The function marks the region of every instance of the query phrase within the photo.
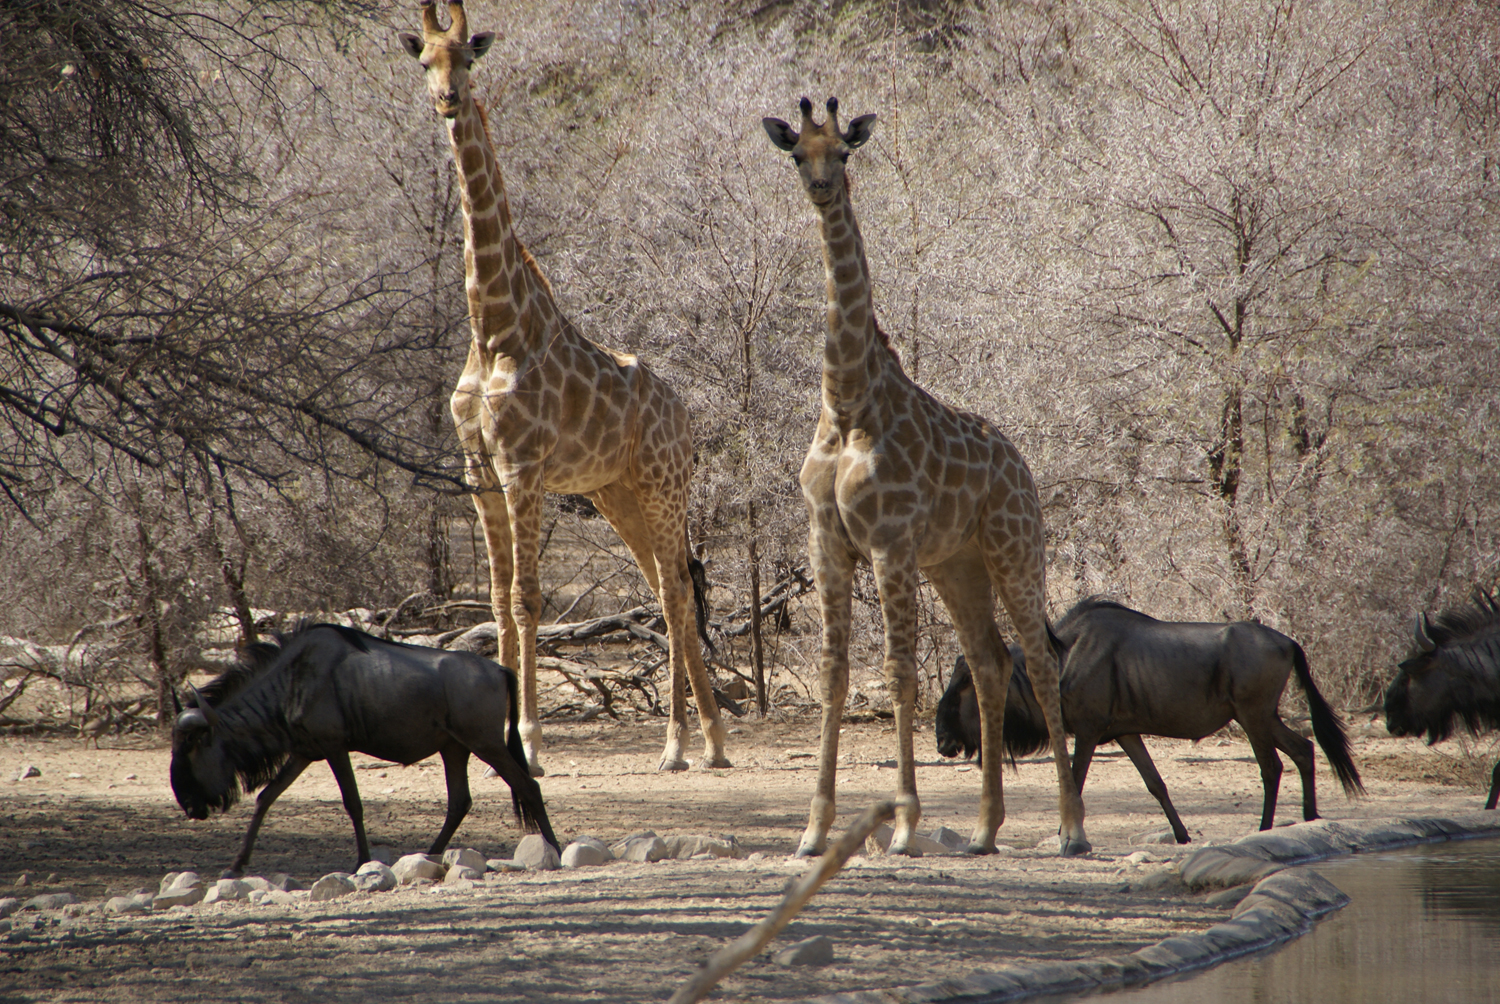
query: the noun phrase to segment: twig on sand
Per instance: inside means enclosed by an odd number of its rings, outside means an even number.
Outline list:
[[[763,949],[802,909],[823,884],[839,870],[853,853],[864,845],[866,838],[881,824],[894,818],[895,805],[883,800],[871,806],[818,861],[815,866],[791,889],[771,914],[733,942],[714,954],[702,970],[679,988],[667,1004],[695,1004],[706,996],[719,981]]]

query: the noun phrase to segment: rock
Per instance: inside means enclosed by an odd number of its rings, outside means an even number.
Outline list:
[[[931,838],[949,851],[961,853],[968,847],[968,839],[957,832],[941,825],[931,833]]]
[[[625,837],[610,846],[611,853],[617,858],[621,857],[626,846],[631,842],[637,840],[656,838],[657,834],[653,831],[647,830],[633,833]]]
[[[18,781],[29,778],[41,776],[41,771],[33,764],[28,763],[21,766],[15,778]]]
[[[475,881],[482,881],[485,870],[460,865],[449,868],[443,880],[443,884],[447,886],[469,886]]]
[[[252,891],[266,891],[272,888],[271,884],[267,879],[257,876],[247,876],[238,880],[248,887],[246,898]]]
[[[286,892],[292,892],[305,888],[297,880],[285,873],[276,873],[266,878],[271,889]]]
[[[399,881],[391,868],[384,863],[372,860],[360,866],[353,879],[355,886],[359,891],[372,893],[388,891],[397,887]]]
[[[623,849],[617,850],[618,844],[612,849],[618,859],[633,862],[655,862],[670,857],[666,843],[659,837],[654,835],[638,838],[627,841]]]
[[[297,902],[292,893],[272,888],[268,890],[256,890],[251,892],[248,899],[252,905],[263,906],[268,904],[282,906],[289,906]]]
[[[114,896],[105,902],[104,909],[106,913],[120,915],[150,912],[152,905],[151,900],[136,895],[131,896]]]
[[[0,898],[0,918],[4,918],[9,916],[20,908],[20,900],[12,897],[6,898]]]
[[[1150,853],[1145,851],[1136,851],[1126,856],[1123,861],[1133,865],[1138,865],[1143,862],[1153,861],[1154,859]]]
[[[356,885],[350,873],[335,872],[326,875],[316,881],[311,888],[309,895],[309,899],[314,902],[321,902],[338,898],[348,895],[356,891]]]
[[[1177,841],[1171,829],[1162,831],[1152,831],[1135,835],[1129,838],[1129,843],[1133,845],[1154,844],[1171,844],[1175,845]]]
[[[26,887],[32,884],[33,880],[32,874],[28,872],[22,872],[14,882],[14,886],[19,887]],[[33,845],[27,844],[28,849]]]
[[[948,847],[930,837],[914,832],[908,842],[908,850],[915,853],[911,856],[920,856],[930,854],[948,854],[952,853]],[[866,855],[873,856],[887,852],[894,835],[894,829],[888,824],[882,824],[866,839],[865,848]]]
[[[527,870],[525,866],[509,859],[500,859],[487,859],[486,865],[489,871],[502,874],[509,873],[523,872]]]
[[[513,857],[513,861],[535,871],[552,870],[559,868],[561,863],[559,853],[539,834],[527,834],[518,844]]]
[[[444,877],[445,871],[444,866],[421,854],[411,854],[401,857],[391,868],[399,883],[404,885],[422,881],[439,881]]]
[[[450,870],[457,866],[477,871],[482,875],[486,867],[485,858],[479,851],[470,848],[450,849],[444,852],[442,860],[444,865]]]
[[[774,962],[782,966],[827,965],[833,961],[833,942],[826,936],[818,935],[796,943],[774,956]]]
[[[745,853],[734,836],[722,836],[691,835],[662,838],[667,851],[667,857],[677,859],[686,859],[705,854],[718,858],[744,858]]]
[[[56,893],[39,895],[31,898],[21,905],[20,910],[59,910],[69,905],[78,903],[77,897],[71,892]]]
[[[169,873],[162,881],[159,894],[154,897],[152,904],[153,910],[167,909],[176,906],[190,906],[201,902],[208,893],[196,872],[187,871],[178,873]]]
[[[208,889],[203,902],[209,904],[216,902],[241,900],[246,899],[253,888],[249,883],[235,879],[221,879],[214,882]]]
[[[567,845],[560,858],[561,867],[566,868],[592,867],[606,864],[614,858],[609,848],[600,840],[590,837],[582,837]]]

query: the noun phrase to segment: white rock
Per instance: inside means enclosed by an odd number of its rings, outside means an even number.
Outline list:
[[[29,763],[22,765],[14,779],[18,781],[29,778],[41,776],[41,771],[34,765]]]
[[[353,880],[358,890],[365,892],[383,892],[396,888],[399,882],[393,870],[384,863],[372,860],[360,866]]]
[[[510,873],[523,872],[527,870],[524,865],[519,864],[509,859],[500,859],[489,859],[485,862],[489,872],[498,873]]]
[[[176,890],[186,890],[203,886],[199,875],[195,872],[189,871],[182,872],[170,872],[162,879],[159,889],[160,894]]]
[[[555,870],[561,866],[559,853],[539,834],[527,834],[518,844],[512,860],[534,871]]]
[[[605,864],[614,859],[613,855],[607,846],[601,841],[591,837],[582,837],[569,844],[564,850],[561,856],[561,867],[566,868],[593,867]]]
[[[296,897],[291,893],[273,888],[268,890],[258,890],[252,891],[249,897],[249,903],[258,906],[270,905],[283,906],[290,906],[296,902]]]
[[[455,866],[468,868],[483,873],[486,866],[484,856],[479,852],[471,848],[449,849],[443,853],[443,864],[451,870]]]
[[[1176,838],[1172,831],[1170,829],[1161,831],[1151,831],[1134,835],[1129,838],[1129,844],[1133,845],[1154,844],[1176,844]]]
[[[8,897],[4,898],[0,898],[0,918],[5,918],[18,910],[20,906],[20,902],[19,898]]]
[[[336,872],[327,874],[314,883],[309,893],[309,899],[314,902],[320,902],[342,897],[350,894],[356,891],[356,886],[349,873]]]
[[[484,870],[471,868],[466,866],[458,865],[449,869],[443,880],[443,884],[449,886],[459,886],[463,884],[470,884],[477,880],[483,881]]]
[[[667,857],[678,859],[687,859],[704,853],[717,858],[744,858],[746,853],[733,836],[688,835],[665,837],[663,841],[667,849]]]
[[[115,896],[106,901],[104,909],[107,913],[119,915],[148,912],[151,908],[151,903],[134,896]]]
[[[271,884],[267,879],[257,876],[247,876],[238,880],[248,887],[246,895],[248,897],[249,892],[258,891],[266,891],[272,888]]]
[[[819,935],[796,943],[775,955],[774,960],[777,964],[785,966],[814,965],[825,965],[833,962],[833,943],[827,936]]]
[[[404,885],[423,880],[430,881],[439,881],[444,877],[445,871],[444,866],[421,854],[404,855],[391,867],[398,881]]]
[[[951,852],[962,852],[967,848],[968,839],[959,833],[944,826],[940,826],[931,833],[931,838]]]
[[[161,910],[179,906],[185,907],[194,905],[200,902],[205,898],[207,890],[200,883],[186,888],[175,887],[154,897],[152,901],[152,910]]]
[[[950,849],[932,838],[918,833],[913,833],[908,842],[908,849],[918,856],[931,854],[940,855],[953,853]],[[866,839],[865,854],[872,856],[887,852],[895,833],[889,824],[882,824]]]
[[[271,889],[287,892],[297,891],[303,889],[302,885],[296,879],[285,873],[273,873],[267,880]]]
[[[626,848],[631,842],[639,840],[649,840],[657,838],[655,831],[647,830],[637,832],[629,835],[610,846],[611,853],[617,858],[622,858]]]
[[[215,902],[241,900],[247,898],[254,887],[242,880],[232,879],[221,879],[214,882],[208,889],[203,901],[208,905]]]
[[[1136,851],[1124,857],[1122,860],[1133,865],[1138,865],[1143,862],[1149,862],[1155,860],[1149,852],[1145,851]]]
[[[75,772],[71,772],[67,774],[68,779],[83,779],[84,775],[81,773]]]

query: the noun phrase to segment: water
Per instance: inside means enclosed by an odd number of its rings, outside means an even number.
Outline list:
[[[1500,840],[1474,840],[1422,845],[1397,851],[1359,855],[1310,865],[1351,897],[1351,904],[1319,921],[1311,932],[1278,948],[1238,959],[1207,970],[1113,994],[1056,999],[1100,1004],[1302,1004],[1411,1004],[1415,1002],[1500,1002]]]

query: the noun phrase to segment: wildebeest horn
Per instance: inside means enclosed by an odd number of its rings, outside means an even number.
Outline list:
[[[1437,646],[1430,636],[1428,620],[1426,613],[1422,612],[1416,618],[1414,633],[1416,646],[1423,652],[1428,653],[1434,652]]]
[[[202,713],[205,719],[210,727],[216,727],[219,723],[219,716],[211,707],[206,700],[197,689],[189,683],[189,687],[192,691],[194,695],[197,707]]]
[[[183,711],[177,691],[173,687],[172,692],[174,707],[174,716],[180,716]]]

